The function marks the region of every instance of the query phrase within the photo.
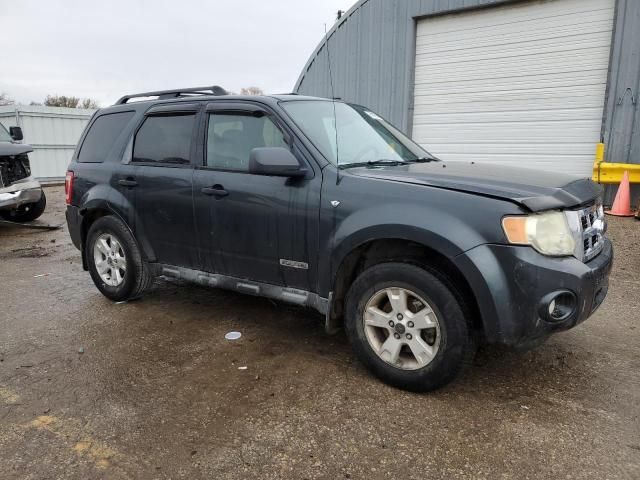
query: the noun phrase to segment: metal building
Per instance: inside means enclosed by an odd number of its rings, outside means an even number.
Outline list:
[[[488,161],[591,176],[597,143],[605,142],[607,162],[640,163],[640,0],[359,0],[331,29],[307,62],[295,88],[297,93],[327,97],[333,96],[370,107],[399,126],[430,151],[446,160]],[[330,57],[333,76],[333,93],[328,68]]]
[[[32,146],[34,150],[29,156],[33,175],[42,181],[59,180],[64,179],[67,168],[83,129],[93,114],[94,110],[40,106],[10,105],[0,107],[0,121],[7,129],[11,126],[19,126],[23,129],[24,138],[23,142]]]

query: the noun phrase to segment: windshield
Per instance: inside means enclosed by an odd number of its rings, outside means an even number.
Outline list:
[[[407,162],[435,158],[378,115],[362,107],[339,102],[323,101],[292,101],[283,103],[282,106],[298,126],[329,161],[335,165],[344,166],[383,161],[400,162]]]
[[[11,136],[9,134],[5,128],[1,123],[0,125],[0,142],[11,142],[12,140]]]

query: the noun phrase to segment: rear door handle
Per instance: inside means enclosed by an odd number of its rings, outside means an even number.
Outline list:
[[[229,192],[224,189],[221,185],[215,185],[212,187],[206,187],[201,189],[201,192],[206,195],[210,196],[221,197],[225,197],[229,195]]]
[[[122,179],[118,180],[118,184],[122,186],[131,188],[134,187],[138,186],[138,182],[136,181],[132,178],[128,178],[126,179]]]

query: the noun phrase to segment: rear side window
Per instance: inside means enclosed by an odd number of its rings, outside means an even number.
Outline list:
[[[133,162],[181,164],[190,164],[190,153],[194,126],[196,117],[195,113],[182,114],[176,114],[147,117],[135,138],[133,152]]]
[[[134,112],[123,112],[99,116],[93,123],[85,138],[78,156],[78,162],[95,163],[104,162],[113,147],[116,140],[134,114]]]

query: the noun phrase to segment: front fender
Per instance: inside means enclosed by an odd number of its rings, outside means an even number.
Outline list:
[[[426,209],[421,205],[404,204],[400,202],[360,209],[340,221],[337,227],[324,246],[325,252],[330,252],[331,262],[320,262],[320,293],[326,296],[331,289],[334,279],[342,263],[350,252],[371,241],[396,239],[414,242],[434,250],[451,259],[476,246],[488,242],[487,238],[470,224],[444,210]]]
[[[356,248],[370,241],[384,239],[403,239],[423,245],[451,259],[479,245],[492,243],[499,244],[505,241],[500,219],[505,215],[522,213],[522,209],[513,203],[490,197],[426,186],[370,178],[351,174],[345,170],[339,177],[334,169],[328,168],[323,173],[323,190],[320,217],[321,233],[318,265],[319,269],[318,288],[320,294],[327,297],[339,268],[346,256]]]

